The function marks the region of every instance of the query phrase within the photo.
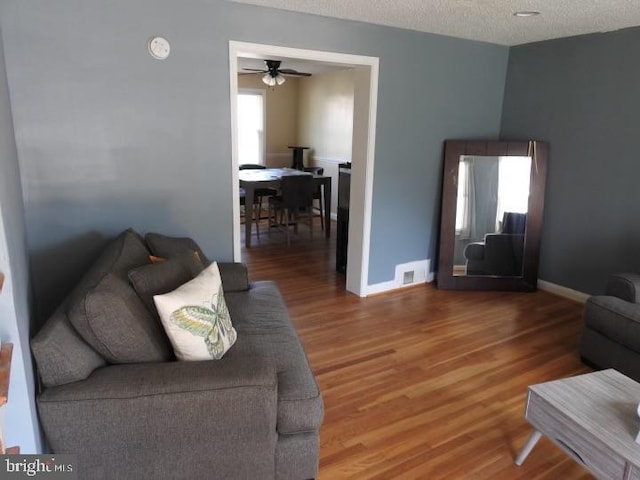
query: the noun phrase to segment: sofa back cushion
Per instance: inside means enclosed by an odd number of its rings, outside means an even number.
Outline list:
[[[165,261],[139,267],[129,271],[128,276],[135,290],[149,312],[160,322],[160,318],[157,311],[153,298],[154,295],[161,295],[172,291],[196,277],[204,268],[199,256],[193,252],[183,255],[168,259]]]
[[[40,379],[45,388],[83,380],[87,378],[95,369],[106,365],[106,361],[81,338],[69,322],[63,306],[51,316],[43,327],[31,340],[31,347],[36,363]]]
[[[171,258],[191,253],[195,250],[205,266],[209,266],[210,262],[206,257],[196,242],[192,239],[188,237],[172,237],[156,233],[148,233],[145,237],[146,242],[153,255],[165,258]]]
[[[103,253],[86,274],[69,297],[68,314],[71,323],[83,339],[110,363],[128,363],[162,361],[173,358],[170,345],[161,326],[146,309],[130,284],[127,276],[129,270],[150,263],[149,253],[140,236],[132,230],[127,230],[110,243]]]
[[[74,312],[76,318],[83,318],[86,340],[105,358],[112,363],[162,362],[173,358],[170,343],[160,324],[153,317],[144,305],[128,281],[121,278],[115,274],[111,273],[105,276],[98,286],[87,293],[82,302]]]

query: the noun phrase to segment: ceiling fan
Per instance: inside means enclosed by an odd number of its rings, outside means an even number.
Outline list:
[[[299,76],[306,77],[311,76],[311,74],[290,69],[280,69],[281,61],[273,60],[264,60],[266,70],[247,68],[242,69],[248,72],[243,74],[256,74],[263,73],[262,82],[270,86],[281,85],[285,82],[285,76]]]

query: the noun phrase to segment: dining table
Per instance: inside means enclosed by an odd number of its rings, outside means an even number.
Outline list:
[[[330,239],[331,213],[331,177],[289,168],[267,168],[265,169],[247,169],[239,171],[239,175],[240,187],[245,190],[245,205],[254,205],[255,190],[258,188],[271,188],[278,189],[280,184],[281,178],[288,175],[313,175],[314,185],[321,186],[324,205],[324,215],[325,237]],[[249,248],[251,245],[251,231],[254,220],[253,215],[247,215],[245,219],[245,247]]]

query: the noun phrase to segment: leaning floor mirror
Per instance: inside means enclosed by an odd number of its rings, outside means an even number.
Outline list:
[[[534,291],[537,285],[539,248],[543,212],[546,172],[549,148],[547,143],[535,141],[522,142],[449,140],[445,142],[445,157],[437,281],[438,288],[473,290],[511,290]]]

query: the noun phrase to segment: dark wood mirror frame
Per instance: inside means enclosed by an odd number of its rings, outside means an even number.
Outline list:
[[[445,160],[442,193],[442,201],[437,280],[437,288],[469,290],[504,290],[535,291],[537,287],[539,248],[543,214],[546,174],[549,151],[548,143],[533,141],[482,141],[448,140],[445,143]],[[494,276],[453,276],[455,236],[456,208],[459,163],[461,155],[482,156],[528,156],[532,157],[530,190],[524,243],[523,268],[523,276],[498,277]]]

